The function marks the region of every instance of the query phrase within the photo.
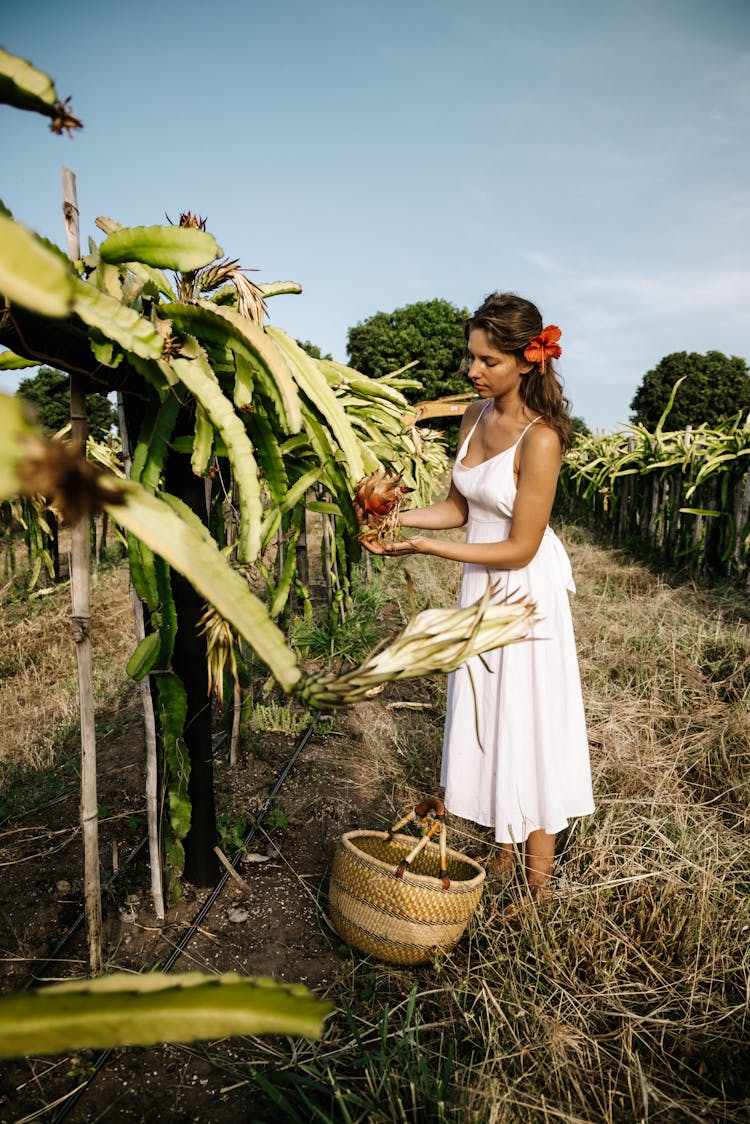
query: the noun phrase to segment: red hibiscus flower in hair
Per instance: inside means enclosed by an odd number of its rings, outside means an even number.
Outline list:
[[[549,325],[543,328],[542,332],[530,341],[524,352],[524,357],[530,362],[540,364],[541,373],[545,373],[547,359],[555,359],[561,356],[562,350],[558,342],[561,336],[561,329],[555,325]]]

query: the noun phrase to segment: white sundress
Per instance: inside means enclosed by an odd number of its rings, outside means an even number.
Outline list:
[[[560,539],[547,527],[536,555],[525,568],[513,570],[490,569],[483,565],[464,564],[459,605],[466,606],[481,598],[489,582],[497,586],[496,601],[511,595],[525,595],[536,603],[539,622],[531,630],[529,639],[474,657],[449,676],[441,779],[449,812],[494,829],[497,842],[520,844],[537,828],[553,835],[566,826],[569,818],[592,813],[594,809],[587,735],[568,591],[575,591],[569,559]],[[453,471],[453,482],[468,502],[467,542],[493,542],[509,538],[516,493],[514,455],[527,429],[512,447],[472,468],[462,465],[477,423],[461,445]]]

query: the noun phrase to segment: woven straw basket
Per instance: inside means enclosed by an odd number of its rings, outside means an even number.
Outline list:
[[[422,839],[416,849],[414,836],[393,834],[405,821],[389,832],[360,830],[348,832],[341,837],[334,856],[329,892],[330,916],[339,934],[350,946],[390,963],[415,965],[429,961],[439,951],[448,951],[459,940],[481,897],[486,872],[478,863],[445,846],[444,823],[440,823],[441,847]]]

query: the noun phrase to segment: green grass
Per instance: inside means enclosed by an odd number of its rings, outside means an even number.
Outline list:
[[[66,757],[62,752],[56,754],[55,764],[44,769],[32,771],[5,769],[3,776],[3,788],[0,797],[0,825],[19,816],[27,814],[41,808],[66,792],[75,791],[78,785],[80,748],[73,748]],[[70,731],[71,739],[64,739],[65,743],[70,745],[78,739],[78,730],[76,726]]]
[[[291,634],[294,647],[309,658],[325,661],[328,666],[355,665],[363,661],[382,638],[384,629],[384,614],[392,596],[386,584],[386,575],[376,572],[369,581],[362,567],[356,571],[352,584],[352,592],[343,617],[338,606],[317,614],[312,622],[299,621]]]
[[[418,988],[414,985],[404,1001],[385,1009],[375,1025],[365,1025],[348,1006],[342,1011],[348,1040],[339,1046],[324,1048],[315,1062],[303,1062],[295,1068],[272,1071],[252,1070],[252,1079],[283,1120],[295,1124],[346,1122],[351,1124],[390,1119],[416,1124],[439,1124],[452,1118],[456,1105],[452,1104],[455,1044],[443,1034],[437,1048],[424,1049],[422,1040],[423,1017],[417,1008]]]

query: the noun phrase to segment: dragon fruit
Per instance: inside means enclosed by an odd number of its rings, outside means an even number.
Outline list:
[[[362,525],[359,539],[376,539],[380,541],[398,538],[399,532],[398,515],[404,498],[411,490],[402,483],[403,472],[391,477],[383,473],[374,473],[362,479],[356,486],[353,503],[358,522]]]

